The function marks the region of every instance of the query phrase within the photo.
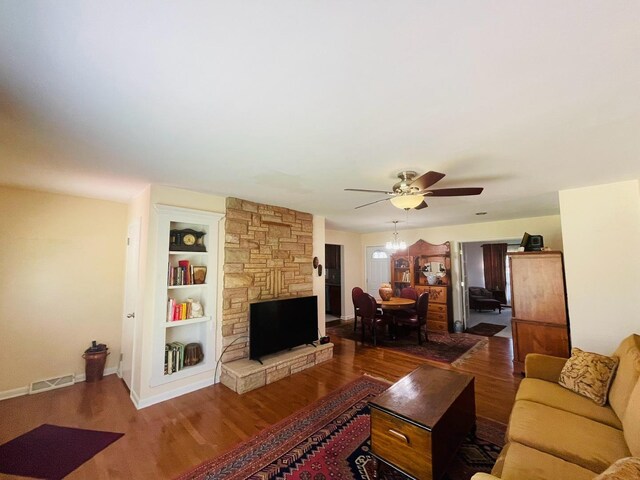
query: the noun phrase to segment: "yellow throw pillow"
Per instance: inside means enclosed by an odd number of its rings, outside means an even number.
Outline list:
[[[615,462],[601,474],[594,478],[594,480],[637,480],[640,476],[640,457],[627,457],[618,460]]]
[[[559,379],[559,384],[564,387],[592,400],[598,405],[602,406],[606,404],[609,388],[618,364],[618,358],[614,358],[590,352],[585,352],[576,347],[572,348],[571,357],[566,363],[561,372]]]

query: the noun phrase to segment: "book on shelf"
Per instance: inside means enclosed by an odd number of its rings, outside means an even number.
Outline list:
[[[165,345],[164,373],[168,375],[181,370],[184,368],[184,355],[185,345],[180,342],[172,342]]]
[[[193,301],[194,300],[190,298],[183,302],[176,302],[176,300],[170,297],[167,302],[167,321],[169,322],[189,319],[194,318],[192,314]]]
[[[197,266],[191,265],[188,260],[180,260],[177,266],[173,266],[169,262],[168,269],[168,279],[167,277],[168,286],[173,286],[192,285],[205,283],[196,279],[194,275],[194,268],[206,271],[206,267]]]

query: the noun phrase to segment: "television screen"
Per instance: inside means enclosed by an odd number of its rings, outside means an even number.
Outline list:
[[[307,296],[265,301],[250,304],[250,358],[259,361],[261,357],[272,353],[302,345],[309,344],[318,339],[318,329],[317,296]]]

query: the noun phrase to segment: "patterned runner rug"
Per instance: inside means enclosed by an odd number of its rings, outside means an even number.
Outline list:
[[[360,480],[373,479],[375,467],[369,452],[369,437],[370,419],[367,401],[388,388],[388,383],[369,377],[363,376],[276,424],[264,430],[250,440],[180,476],[179,480],[194,479],[201,480],[226,479],[274,479],[325,480],[329,479]],[[476,435],[469,435],[459,450],[448,470],[446,480],[468,480],[473,473],[480,471],[489,472],[501,449],[505,426],[487,419],[479,418]],[[404,478],[389,471],[384,471],[385,478]]]
[[[399,329],[397,339],[391,339],[387,334],[380,335],[377,343],[379,347],[385,348],[431,360],[444,363],[452,363],[487,343],[487,339],[481,336],[464,333],[444,333],[428,332],[429,341],[418,345],[417,329],[405,330]],[[338,323],[327,325],[326,331],[329,336],[334,335],[361,342],[362,336],[359,323],[356,333],[353,328],[353,320],[343,320]],[[365,343],[371,344],[370,332],[366,331],[365,336]]]

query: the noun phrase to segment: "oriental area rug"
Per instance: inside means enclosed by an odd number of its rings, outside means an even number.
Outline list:
[[[375,465],[369,452],[370,415],[367,402],[387,388],[391,384],[367,376],[363,376],[305,408],[261,432],[250,440],[180,476],[178,480],[250,479],[261,480],[275,479],[308,480],[365,480],[374,479]],[[489,472],[500,452],[506,427],[502,424],[478,417],[477,431],[475,435],[470,434],[458,451],[447,472],[444,480],[468,480],[474,472]],[[388,469],[381,471],[383,478],[392,479],[405,477]]]
[[[386,334],[378,335],[377,346],[435,361],[445,363],[452,363],[476,349],[481,347],[487,343],[487,339],[482,336],[464,333],[428,332],[428,342],[423,341],[422,345],[418,345],[417,329],[405,330],[399,329],[397,339],[392,339]],[[360,342],[362,337],[360,322],[356,331],[354,332],[353,320],[342,320],[326,326],[326,334],[330,336],[337,336]],[[365,333],[365,343],[371,344],[371,335],[367,329]]]
[[[30,477],[52,479],[62,479],[88,460],[124,435],[120,433],[90,430],[44,424],[0,446],[0,473]]]

